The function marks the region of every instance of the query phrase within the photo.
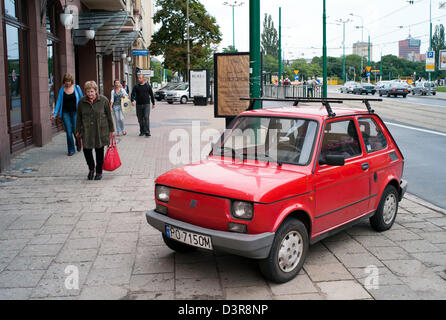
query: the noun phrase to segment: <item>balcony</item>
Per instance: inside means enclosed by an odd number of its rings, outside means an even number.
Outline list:
[[[88,9],[93,10],[102,10],[111,11],[126,10],[127,5],[126,4],[127,0],[81,0],[81,1]]]

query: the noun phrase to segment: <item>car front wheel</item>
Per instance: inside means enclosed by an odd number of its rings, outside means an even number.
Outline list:
[[[187,97],[183,96],[180,101],[181,104],[186,104],[188,100]]]
[[[398,209],[398,202],[399,196],[398,192],[394,186],[388,185],[385,189],[382,196],[380,201],[376,212],[369,220],[371,225],[373,229],[379,232],[385,231],[390,229],[395,221]]]
[[[262,273],[267,279],[277,283],[283,283],[291,280],[296,276],[303,266],[309,247],[309,237],[308,232],[304,224],[299,220],[293,218],[289,218],[280,226],[276,234],[269,256],[265,259],[259,261],[259,266]]]

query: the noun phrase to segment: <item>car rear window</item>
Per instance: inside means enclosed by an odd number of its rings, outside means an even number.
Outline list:
[[[364,142],[367,153],[370,153],[385,149],[387,146],[387,141],[384,135],[381,130],[376,123],[372,118],[359,118],[358,121],[360,129]]]

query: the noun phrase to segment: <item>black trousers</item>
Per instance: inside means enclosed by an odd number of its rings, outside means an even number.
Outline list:
[[[150,134],[150,104],[146,104],[142,105],[136,105],[136,112],[140,128],[140,133],[143,134]]]
[[[94,171],[96,168],[96,174],[102,174],[102,170],[104,158],[104,147],[100,148],[96,148],[95,150],[96,156],[96,165],[93,156],[93,149],[83,149],[84,155],[90,171]]]

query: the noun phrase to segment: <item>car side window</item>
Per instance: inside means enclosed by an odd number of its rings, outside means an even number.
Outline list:
[[[354,120],[341,120],[343,121],[332,122],[328,122],[325,127],[324,136],[319,161],[324,162],[327,155],[343,155],[347,159],[361,155],[361,150],[358,133],[355,124]]]
[[[360,129],[364,142],[367,153],[370,153],[385,149],[387,146],[387,141],[383,133],[376,123],[372,118],[359,118],[358,121]]]

